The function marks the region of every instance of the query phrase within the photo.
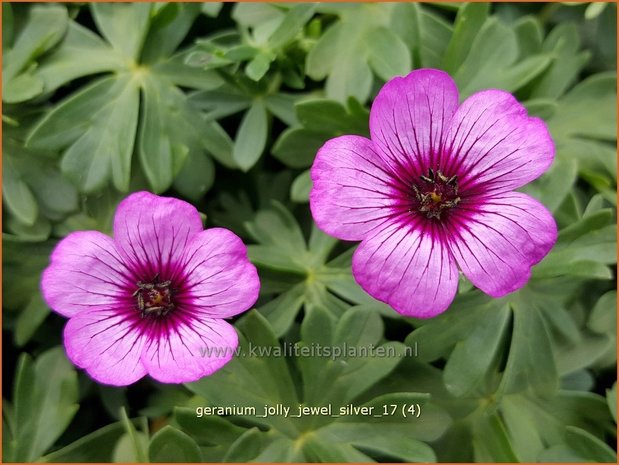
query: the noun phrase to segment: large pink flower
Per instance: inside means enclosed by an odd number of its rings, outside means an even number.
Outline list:
[[[545,256],[556,241],[556,224],[547,209],[529,196],[512,191],[539,177],[551,164],[554,156],[554,144],[543,121],[528,116],[524,107],[509,93],[498,90],[485,90],[472,95],[459,105],[458,89],[448,74],[439,70],[423,69],[389,81],[374,100],[370,115],[370,139],[356,136],[342,136],[330,140],[319,150],[311,171],[313,187],[309,200],[313,216],[321,230],[340,239],[362,241],[353,257],[353,274],[358,283],[372,296],[387,303],[404,315],[425,318],[440,314],[450,305],[458,288],[458,267],[474,285],[493,297],[500,297],[523,286],[530,277],[531,267]]]
[[[114,220],[114,239],[96,231],[74,232],[59,242],[52,255],[51,263],[43,274],[41,286],[44,297],[51,308],[62,315],[70,318],[65,328],[64,339],[67,355],[77,366],[85,369],[98,382],[114,385],[129,385],[147,374],[162,382],[171,383],[190,382],[215,372],[231,359],[238,344],[237,333],[233,327],[223,320],[246,310],[256,302],[260,285],[255,267],[248,261],[246,247],[236,235],[226,229],[218,228],[204,230],[199,214],[193,206],[177,199],[161,197],[145,192],[129,195],[118,207]]]

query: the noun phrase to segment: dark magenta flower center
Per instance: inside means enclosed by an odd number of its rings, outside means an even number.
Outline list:
[[[443,213],[456,207],[461,200],[458,194],[457,176],[446,177],[438,170],[429,169],[427,177],[423,175],[419,177],[419,182],[412,185],[414,197],[413,211],[417,212],[424,215],[428,218],[440,219]]]
[[[140,312],[142,317],[159,317],[164,316],[174,309],[175,305],[173,299],[175,291],[170,280],[161,281],[158,273],[151,281],[145,283],[141,281],[137,281],[137,289],[132,296],[135,296],[137,308]]]

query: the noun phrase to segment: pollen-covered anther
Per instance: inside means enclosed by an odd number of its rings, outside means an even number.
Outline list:
[[[429,169],[427,176],[421,175],[419,183],[412,186],[414,195],[412,210],[423,214],[428,218],[441,219],[441,215],[444,211],[452,209],[458,205],[461,199],[458,195],[457,175],[447,177],[437,170]]]
[[[152,316],[161,317],[166,315],[175,308],[173,300],[174,289],[172,287],[172,280],[160,281],[158,273],[151,282],[144,283],[140,281],[136,284],[137,288],[133,295],[136,300],[137,309],[139,310],[142,317]]]

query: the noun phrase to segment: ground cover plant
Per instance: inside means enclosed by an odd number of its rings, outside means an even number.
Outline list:
[[[204,3],[3,3],[3,462],[90,462],[616,462],[616,5],[609,3]]]

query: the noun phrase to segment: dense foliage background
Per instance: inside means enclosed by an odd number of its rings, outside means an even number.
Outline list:
[[[616,8],[614,4],[216,4],[3,4],[3,461],[511,461],[616,461],[616,290]],[[313,227],[307,202],[310,185],[308,169],[319,146],[334,135],[368,133],[368,107],[385,80],[419,67],[442,68],[455,77],[463,98],[480,89],[494,87],[512,91],[531,112],[546,119],[558,149],[551,171],[524,189],[551,209],[561,230],[557,246],[535,270],[528,286],[499,300],[489,298],[462,279],[458,297],[447,313],[427,321],[408,320],[364,294],[351,277],[350,261],[354,245],[335,241]],[[340,359],[239,357],[215,375],[188,385],[161,385],[147,378],[125,389],[98,385],[68,362],[62,347],[63,318],[49,311],[39,293],[39,277],[57,240],[74,230],[110,231],[114,207],[129,192],[143,189],[187,199],[206,215],[206,224],[227,226],[247,242],[263,283],[257,308],[235,322],[245,345],[277,346],[284,343],[386,345],[403,354],[405,346],[418,347],[418,357]],[[268,418],[196,416],[195,406],[299,404],[311,405],[422,405],[420,418]]]

